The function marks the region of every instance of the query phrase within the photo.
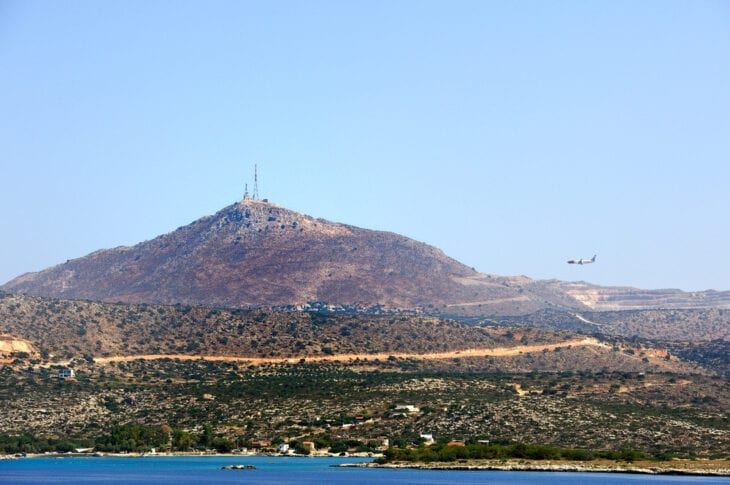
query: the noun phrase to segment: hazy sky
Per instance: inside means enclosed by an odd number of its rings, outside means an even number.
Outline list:
[[[169,231],[239,200],[258,163],[260,196],[298,212],[368,228],[394,231],[438,247],[456,259],[483,272],[641,287],[730,290],[730,2],[724,1],[339,1],[68,1],[0,0],[0,228],[0,282],[105,248],[136,243]],[[597,264],[581,267],[565,264],[566,259],[596,254]]]

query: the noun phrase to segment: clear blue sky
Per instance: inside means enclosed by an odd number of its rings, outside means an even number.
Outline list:
[[[0,228],[0,282],[108,247],[134,244],[184,225],[238,200],[258,163],[260,195],[295,211],[363,227],[393,231],[439,247],[451,256],[483,272],[652,288],[730,290],[730,3],[725,1],[303,1],[71,1],[0,0]],[[566,259],[597,254],[598,263],[583,268],[565,264]]]

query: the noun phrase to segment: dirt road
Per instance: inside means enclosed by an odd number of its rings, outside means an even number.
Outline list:
[[[499,357],[554,350],[558,347],[577,346],[586,346],[607,347],[594,338],[585,338],[566,341],[552,344],[532,345],[523,345],[511,347],[502,347],[483,349],[467,349],[454,351],[431,353],[392,353],[321,355],[307,355],[287,357],[265,357],[217,356],[199,356],[175,354],[130,355],[124,356],[100,357],[94,359],[95,363],[103,364],[113,362],[127,362],[141,359],[146,360],[168,359],[191,360],[235,362],[242,362],[251,365],[259,365],[273,363],[294,363],[299,362],[303,359],[307,362],[348,362],[356,360],[365,361],[386,360],[390,357],[401,359],[432,360],[477,357]]]

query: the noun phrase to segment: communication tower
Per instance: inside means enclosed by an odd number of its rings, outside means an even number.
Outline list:
[[[258,200],[259,196],[258,190],[257,173],[257,166],[255,163],[254,181],[253,198],[254,200]]]

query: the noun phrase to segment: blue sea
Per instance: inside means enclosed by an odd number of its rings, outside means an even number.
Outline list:
[[[156,484],[319,484],[414,484],[433,485],[457,483],[461,485],[478,484],[556,484],[621,485],[645,483],[653,485],[684,484],[729,484],[730,480],[724,478],[591,473],[470,471],[394,470],[388,469],[339,468],[330,465],[370,460],[351,458],[256,457],[58,457],[26,458],[15,460],[0,460],[0,485],[81,484],[104,484],[127,485]],[[256,466],[256,470],[221,470],[222,465],[247,464]]]

